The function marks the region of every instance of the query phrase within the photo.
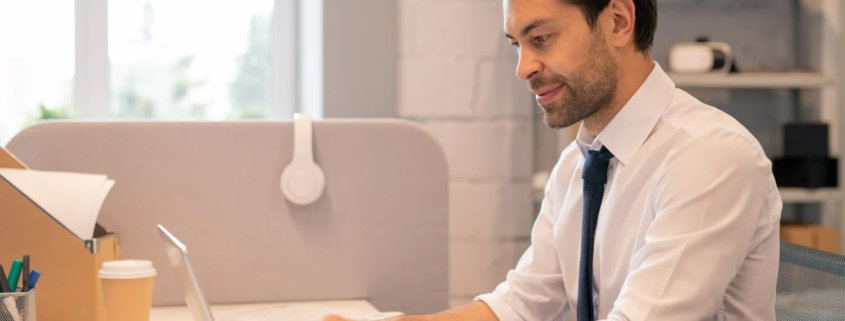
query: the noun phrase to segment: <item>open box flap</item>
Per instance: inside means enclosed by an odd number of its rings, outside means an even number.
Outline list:
[[[54,221],[58,224],[63,227],[65,231],[72,234],[75,238],[80,240],[92,253],[96,253],[98,250],[98,238],[107,236],[111,234],[103,227],[97,223],[94,229],[93,238],[91,239],[83,239],[79,237],[66,226],[47,211],[30,197],[24,193],[13,183],[1,174],[0,173],[0,178],[14,188]],[[18,159],[9,151],[2,147],[0,147],[0,167],[4,168],[23,169],[29,169],[25,164]]]

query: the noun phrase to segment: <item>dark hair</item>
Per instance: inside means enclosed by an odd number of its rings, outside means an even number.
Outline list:
[[[651,48],[657,23],[657,17],[656,0],[633,0],[635,7],[634,45],[638,51],[645,52]],[[596,28],[598,15],[609,5],[610,0],[563,0],[564,2],[579,7],[591,28]]]

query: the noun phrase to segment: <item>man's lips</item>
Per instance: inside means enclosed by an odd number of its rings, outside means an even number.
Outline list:
[[[556,86],[544,88],[540,90],[535,91],[536,99],[539,105],[543,105],[553,101],[557,98],[562,91],[564,84],[561,84]]]

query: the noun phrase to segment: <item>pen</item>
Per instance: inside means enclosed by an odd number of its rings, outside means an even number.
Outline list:
[[[14,260],[8,276],[8,281],[11,291],[9,292],[16,292],[19,278],[21,273],[22,265],[22,261],[18,260]]]
[[[19,276],[21,272],[22,262],[19,260],[14,260],[10,272],[8,282],[4,286],[8,291],[3,292],[16,292],[17,283]],[[1,300],[9,317],[14,321],[21,321],[21,318],[19,310],[13,297],[6,297]],[[0,279],[4,279],[0,283],[6,281],[4,274]],[[12,284],[15,284],[13,289]]]
[[[11,321],[23,321],[19,310],[13,297],[6,297],[2,299],[3,305],[7,313],[6,317],[11,317]]]
[[[34,289],[41,275],[41,273],[36,270],[33,269],[30,274],[29,279],[30,277],[30,289]]]
[[[30,257],[27,253],[23,256],[23,260],[22,283],[22,291],[20,292],[28,292],[30,288]]]
[[[0,304],[0,318],[6,318],[4,319],[14,320],[14,318],[11,314],[6,307],[5,301],[4,304]]]
[[[11,290],[8,282],[6,276],[5,271],[2,265],[0,265],[0,293],[4,293],[11,292]]]

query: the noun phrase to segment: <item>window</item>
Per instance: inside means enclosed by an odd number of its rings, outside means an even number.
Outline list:
[[[62,0],[27,0],[25,1],[0,1],[0,62],[0,146],[5,145],[12,136],[25,126],[40,119],[70,113],[73,90],[74,60],[74,1]]]
[[[200,0],[110,0],[108,4],[108,47],[110,62],[110,111],[113,118],[133,118],[199,120],[244,119],[269,118],[272,113],[273,55],[273,17],[274,0],[206,1]]]
[[[172,0],[28,0],[24,1],[0,1],[0,139],[0,146],[4,146],[15,134],[28,125],[46,118],[222,120],[231,119],[290,119],[297,105],[297,0],[244,0],[230,1]]]

